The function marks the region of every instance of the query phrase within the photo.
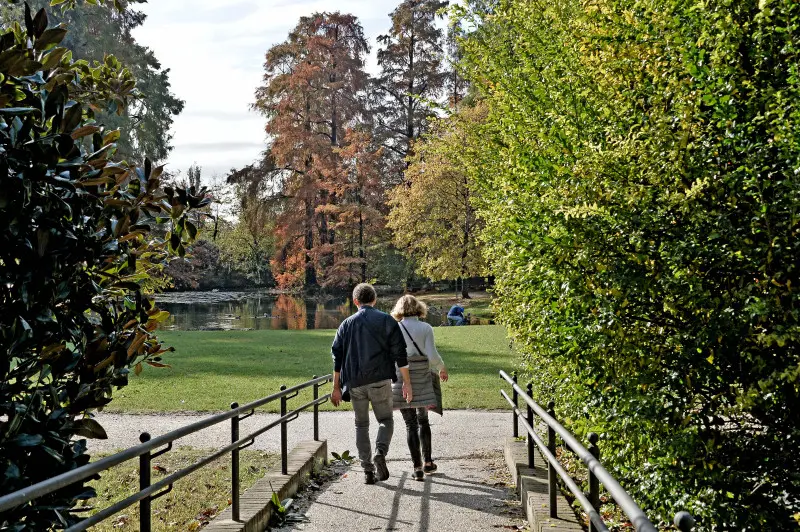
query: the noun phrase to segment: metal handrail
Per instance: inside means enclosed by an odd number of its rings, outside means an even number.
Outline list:
[[[599,532],[608,532],[608,529],[597,511],[582,491],[566,471],[560,464],[556,458],[537,434],[524,418],[520,421],[531,436],[543,455],[554,468],[586,512],[592,522],[596,525]],[[501,393],[513,407],[512,411],[518,416],[522,417],[522,412],[515,406],[513,406],[513,402],[507,395],[503,389]]]
[[[566,471],[560,464],[557,459],[548,448],[525,419],[521,419],[523,427],[527,430],[542,453],[548,460],[584,509],[592,522],[598,527],[599,532],[608,532],[608,529],[597,511],[585,495]],[[521,417],[522,413],[515,405],[512,410],[515,414]],[[513,406],[513,402],[508,397],[503,389],[501,393]]]
[[[318,406],[329,400],[330,393],[318,398],[318,387],[332,380],[332,374],[327,374],[289,388],[282,387],[282,391],[239,407],[235,402],[230,411],[214,415],[152,439],[144,432],[145,440],[140,444],[113,455],[9,494],[0,497],[0,512],[6,511],[84,480],[132,459],[144,457],[148,459],[171,449],[173,441],[231,419],[237,429],[232,443],[197,462],[172,474],[156,483],[149,485],[127,498],[68,528],[67,532],[82,531],[95,524],[138,502],[151,501],[165,493],[158,493],[165,488],[170,489],[174,482],[190,474],[230,452],[234,452],[253,443],[256,437],[279,425],[284,426],[298,417],[301,412],[314,407],[314,437],[318,440]],[[301,390],[314,386],[314,400],[284,414],[278,419],[244,437],[238,438],[238,421],[252,415],[254,410],[276,400],[281,400],[284,411],[286,399],[295,397]],[[151,451],[165,445],[166,449],[151,455]],[[234,498],[238,504],[238,490],[234,490]],[[285,450],[284,434],[282,434],[282,451]],[[282,453],[282,463],[286,464],[286,458]],[[233,478],[234,485],[238,485],[238,478]],[[149,524],[140,528],[149,530]]]
[[[550,437],[552,444],[550,449],[536,433],[532,425],[532,412],[536,413],[554,434],[558,434],[569,449],[580,457],[590,471],[590,481],[592,476],[605,486],[610,495],[623,510],[637,531],[646,532],[654,532],[658,530],[632,498],[602,465],[596,456],[579,441],[549,413],[531,398],[516,382],[516,376],[511,377],[502,369],[498,374],[512,386],[514,398],[510,398],[504,389],[500,393],[511,405],[514,416],[514,435],[518,434],[517,423],[519,418],[529,435],[529,439],[535,443],[554,471],[559,475],[587,513],[590,519],[590,530],[606,531],[608,530],[597,510],[560,464],[554,454],[554,438]],[[694,526],[694,520],[685,512],[680,512],[676,518],[675,523],[681,530],[688,531]],[[528,407],[528,420],[525,419],[517,404],[516,397],[521,397]],[[554,479],[551,479],[550,488],[551,518],[556,516],[554,504]]]

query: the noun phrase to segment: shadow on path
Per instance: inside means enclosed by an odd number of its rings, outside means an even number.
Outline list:
[[[360,467],[341,469],[323,489],[300,501],[297,512],[309,518],[307,522],[295,528],[290,527],[275,529],[284,532],[296,530],[307,532],[346,529],[356,531],[413,531],[444,530],[475,531],[506,527],[513,528],[524,523],[519,505],[508,485],[498,480],[504,473],[502,455],[498,451],[491,458],[439,460],[441,472],[426,476],[424,482],[413,481],[410,469],[402,472],[400,463],[395,462],[390,465],[391,476],[387,481],[368,486],[363,483],[363,473]]]

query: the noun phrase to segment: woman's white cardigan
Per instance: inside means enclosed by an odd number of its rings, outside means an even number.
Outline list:
[[[430,324],[421,321],[416,317],[405,317],[402,321],[402,326],[400,327],[406,342],[408,356],[418,355],[422,355],[427,357],[430,363],[431,370],[438,374],[445,366],[441,356],[438,352],[435,345],[433,328]],[[425,353],[419,353],[415,347],[413,342],[409,339],[409,333],[420,349]]]

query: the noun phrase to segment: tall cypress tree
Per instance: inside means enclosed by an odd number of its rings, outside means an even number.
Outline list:
[[[266,133],[274,139],[268,151],[276,164],[272,170],[281,176],[280,190],[285,197],[285,209],[277,221],[278,253],[273,262],[278,283],[283,286],[302,284],[309,288],[330,282],[327,274],[334,270],[336,235],[336,205],[341,202],[341,168],[339,151],[345,143],[345,131],[362,120],[364,112],[363,92],[369,79],[364,70],[364,57],[370,51],[360,23],[355,16],[338,13],[317,13],[301,19],[286,41],[271,48],[266,55],[264,85],[257,90],[255,108],[267,117]]]

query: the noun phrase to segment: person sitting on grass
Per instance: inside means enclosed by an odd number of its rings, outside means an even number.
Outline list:
[[[466,325],[466,320],[464,314],[465,309],[457,304],[451,307],[447,315],[447,319],[450,325]]]
[[[366,484],[375,484],[376,480],[384,481],[390,477],[386,462],[386,458],[393,433],[393,408],[392,381],[396,379],[395,367],[402,378],[402,395],[410,403],[413,399],[404,338],[398,324],[389,315],[374,308],[377,298],[375,290],[371,285],[363,283],[356,286],[353,292],[353,302],[359,308],[358,312],[345,320],[338,329],[331,349],[334,365],[333,389],[331,395],[331,403],[337,408],[342,400],[351,400],[355,417],[356,445],[364,472]],[[376,441],[376,455],[372,458],[369,431],[369,404],[379,425]]]
[[[432,440],[428,414],[428,410],[433,410],[442,415],[442,401],[439,380],[446,382],[449,376],[443,361],[435,346],[433,328],[427,323],[419,320],[427,316],[427,306],[412,295],[405,295],[398,300],[391,314],[399,323],[406,343],[409,368],[414,401],[404,403],[401,388],[397,383],[393,386],[394,404],[396,409],[400,409],[407,428],[407,441],[411,455],[414,469],[413,478],[418,481],[424,480],[424,473],[430,474],[438,469],[432,458]]]

